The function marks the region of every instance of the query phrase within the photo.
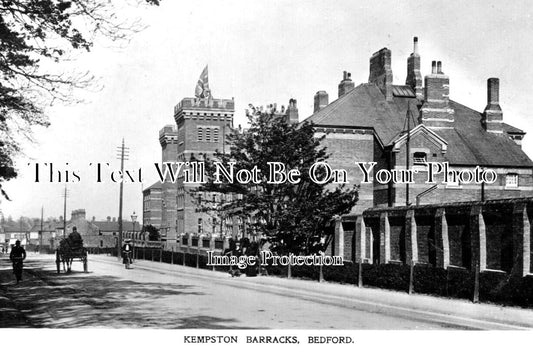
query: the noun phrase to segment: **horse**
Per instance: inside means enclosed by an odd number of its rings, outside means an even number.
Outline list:
[[[56,263],[58,264],[58,273],[59,271],[59,262],[63,263],[63,271],[69,273],[71,272],[72,263],[75,257],[79,256],[79,252],[83,251],[83,245],[73,245],[73,242],[69,238],[65,238],[60,241],[59,247],[57,251]]]

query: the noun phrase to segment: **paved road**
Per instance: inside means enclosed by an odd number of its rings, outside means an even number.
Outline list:
[[[412,296],[383,290],[359,289],[353,286],[325,284],[307,281],[280,279],[272,277],[232,278],[227,274],[145,261],[135,262],[133,270],[127,270],[113,257],[90,255],[89,273],[83,273],[82,263],[75,263],[71,274],[56,274],[54,260],[49,256],[31,255],[25,265],[24,281],[15,286],[8,261],[5,257],[0,259],[0,327],[38,327],[61,328],[97,327],[114,328],[160,328],[183,329],[201,328],[216,329],[508,329],[533,328],[533,311],[486,305],[474,305],[464,301],[439,299],[420,295]]]

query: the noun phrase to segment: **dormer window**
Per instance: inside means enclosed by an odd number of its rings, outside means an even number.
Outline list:
[[[427,154],[423,152],[415,152],[413,155],[413,160],[415,165],[424,165],[427,161]]]

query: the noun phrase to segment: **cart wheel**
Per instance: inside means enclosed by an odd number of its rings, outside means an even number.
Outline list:
[[[88,262],[86,258],[83,263],[84,272],[87,273],[88,271]]]

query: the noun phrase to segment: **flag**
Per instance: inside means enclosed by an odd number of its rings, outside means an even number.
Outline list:
[[[196,97],[201,99],[206,98],[211,98],[211,92],[209,88],[208,77],[208,66],[206,65],[199,78],[195,89],[195,95]]]

